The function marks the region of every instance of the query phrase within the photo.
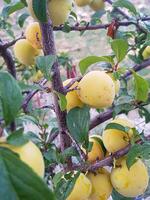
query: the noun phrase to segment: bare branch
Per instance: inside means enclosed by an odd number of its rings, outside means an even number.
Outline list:
[[[85,26],[78,26],[80,25],[71,26],[70,29],[72,31],[81,31],[92,30],[107,29],[111,24],[112,23],[109,23],[105,24],[101,24],[93,25],[89,25],[89,24]],[[118,27],[123,26],[125,26],[136,25],[134,26],[139,27],[139,23],[140,19],[142,21],[150,21],[150,17],[145,17],[138,19],[137,22],[133,21],[129,21],[121,22],[118,21]],[[58,26],[60,27],[55,27],[53,28],[55,32],[56,31],[60,31],[64,29],[64,26]]]

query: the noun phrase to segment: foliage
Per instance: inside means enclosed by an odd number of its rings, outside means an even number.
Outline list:
[[[150,21],[146,14],[139,11],[134,4],[127,0],[117,0],[112,2],[112,10],[107,10],[107,3],[111,2],[106,0],[106,9],[99,9],[92,14],[90,21],[79,20],[77,12],[71,11],[68,19],[64,24],[57,27],[49,27],[49,36],[47,44],[42,43],[45,51],[35,58],[35,64],[30,66],[25,66],[16,59],[11,51],[13,46],[17,40],[15,28],[19,30],[20,36],[26,25],[30,14],[27,8],[28,1],[24,0],[4,0],[2,10],[0,14],[0,31],[13,41],[6,43],[6,38],[0,40],[0,54],[4,59],[5,62],[0,65],[0,137],[2,128],[7,143],[17,148],[25,144],[30,140],[34,141],[40,149],[43,154],[45,162],[45,182],[40,178],[14,153],[6,148],[0,147],[0,196],[3,200],[12,199],[33,199],[51,200],[56,199],[65,200],[72,191],[81,171],[85,172],[89,166],[93,166],[101,161],[97,160],[93,163],[88,162],[88,154],[93,148],[93,143],[89,142],[89,135],[91,127],[95,127],[95,124],[101,124],[101,116],[105,119],[116,118],[121,112],[126,114],[130,111],[137,108],[141,117],[144,117],[146,123],[150,123],[150,113],[149,109],[150,99],[149,91],[150,83],[149,71],[144,74],[144,68],[150,65],[150,51],[145,53],[149,58],[144,60],[144,52],[146,47],[150,45]],[[79,90],[78,85],[74,90],[70,87],[66,90],[62,87],[62,83],[61,79],[77,78],[77,82],[80,81],[79,74],[83,76],[94,67],[112,74],[112,81],[120,81],[121,87],[119,92],[115,97],[114,101],[111,107],[102,109],[94,109],[99,112],[95,119],[92,114],[93,109],[86,105],[66,111],[67,102],[66,95]],[[70,53],[66,53],[62,52],[58,55],[47,55],[46,51],[50,41],[51,45],[56,45],[53,36],[50,32],[52,28],[57,31],[62,31],[66,34],[74,30],[80,31],[81,38],[85,32],[100,29],[106,29],[108,38],[109,48],[111,53],[104,52],[103,55],[89,55],[79,61],[79,71],[76,66],[74,59],[70,57]],[[123,125],[115,123],[109,123],[105,126],[105,130],[109,129],[121,131],[127,133],[132,130],[133,137],[130,141],[130,148],[127,154],[127,166],[129,170],[139,157],[146,161],[150,159],[150,145],[148,140],[144,136],[143,132],[139,133],[135,126],[131,129]],[[46,0],[33,0],[32,4],[34,13],[39,23],[42,23],[43,27],[48,21]],[[54,101],[49,105],[40,105],[36,107],[34,97],[38,91],[48,96],[53,95]],[[113,200],[131,200],[134,198],[127,198],[120,195],[117,191],[113,190],[112,195]],[[23,126],[27,123],[30,123],[36,127],[36,131],[29,131],[25,133]],[[102,21],[102,16],[108,19],[106,24]],[[71,168],[77,169],[77,173],[70,172]],[[17,80],[13,74],[13,70],[17,72]],[[36,75],[40,69],[42,78]],[[104,157],[104,165],[110,165]],[[60,145],[56,138],[60,134]],[[5,141],[0,139],[0,144]],[[135,67],[130,68],[130,64]]]

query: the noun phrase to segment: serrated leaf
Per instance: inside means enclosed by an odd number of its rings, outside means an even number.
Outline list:
[[[116,39],[111,42],[111,47],[115,54],[118,62],[121,62],[125,57],[127,55],[128,45],[127,41],[122,39]]]
[[[146,143],[142,144],[137,144],[133,145],[127,155],[127,161],[126,159],[127,167],[129,168],[136,162],[137,158],[140,158],[138,157],[145,159],[150,159],[150,145],[149,143]]]
[[[129,11],[135,15],[137,15],[137,11],[135,7],[130,1],[126,0],[118,0],[114,2],[113,5],[115,7],[119,7],[128,9]]]
[[[32,200],[55,200],[54,194],[50,190],[42,179],[29,167],[23,162],[20,160],[18,156],[11,151],[9,149],[0,147],[0,177],[1,175],[0,182],[0,198],[4,200],[14,200],[18,199],[25,200],[25,199]]]
[[[72,136],[77,142],[81,144],[87,148],[88,148],[88,135],[89,129],[90,117],[89,108],[85,106],[86,107],[80,108],[75,108],[69,111],[69,113],[67,115],[67,126]]]
[[[113,190],[113,191],[111,195],[113,200],[134,200],[134,198],[125,197],[120,194],[114,189]]]
[[[54,55],[48,55],[46,56],[40,56],[36,57],[36,64],[37,66],[41,71],[44,75],[44,76],[47,80],[51,80],[50,73],[52,67],[56,60],[56,56]]]
[[[96,63],[101,62],[106,62],[112,64],[114,63],[113,58],[112,56],[104,56],[100,57],[96,56],[89,56],[83,59],[79,62],[79,66],[81,74],[84,75],[89,66]]]
[[[23,128],[20,129],[10,134],[7,138],[7,143],[15,146],[21,146],[25,144],[29,141],[27,137],[28,136],[26,136],[23,134],[24,130]]]
[[[147,101],[148,97],[149,87],[148,81],[146,80],[142,77],[133,71],[134,80],[135,84],[135,99],[139,101],[143,101],[143,102]]]
[[[9,73],[0,71],[0,100],[2,104],[3,117],[5,121],[6,125],[7,125],[13,121],[18,113],[19,110],[21,106],[23,97],[19,86],[18,86],[17,82]]]
[[[20,15],[18,19],[18,23],[20,27],[23,27],[25,21],[29,16],[29,14],[28,13],[24,13]]]
[[[42,0],[33,0],[32,3],[34,13],[38,20],[42,22],[47,22],[47,11],[46,9],[47,5],[46,7],[47,1],[45,0],[40,1]]]

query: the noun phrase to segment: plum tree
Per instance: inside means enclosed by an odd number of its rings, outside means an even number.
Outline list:
[[[67,92],[66,96],[67,104],[67,108],[66,106],[67,111],[71,110],[73,108],[78,107],[82,107],[83,105],[83,104],[79,98],[77,94],[77,92],[78,91],[75,90]],[[72,79],[68,79],[62,83],[64,84],[62,85],[66,86]],[[72,89],[77,87],[78,83],[76,82],[68,89]]]
[[[110,196],[112,192],[112,187],[110,179],[110,174],[106,169],[102,168],[98,170],[94,173],[90,172],[87,174],[87,176],[91,182],[92,184],[92,190],[91,194],[89,198],[89,200],[107,200]]]
[[[76,181],[76,182],[73,189],[71,193],[68,197],[67,200],[83,200],[88,199],[89,195],[90,197],[92,187],[91,183],[87,177],[82,173],[81,173]]]
[[[142,13],[131,1],[111,0],[28,0],[16,1],[4,0],[0,18],[1,23],[0,56],[0,102],[0,185],[1,190],[0,199],[5,200],[12,199],[67,200],[107,200],[110,196],[114,199],[132,199],[140,195],[146,197],[146,190],[149,178],[147,168],[143,161],[149,159],[150,151],[149,138],[142,132],[127,118],[121,118],[120,114],[126,114],[132,110],[137,109],[140,115],[147,124],[150,120],[149,113],[150,96],[149,91],[149,78],[148,69],[144,69],[150,65],[149,26],[150,17]],[[87,47],[93,45],[92,52],[100,52],[100,55],[89,55],[89,48],[86,52],[87,57],[81,59],[83,52],[79,52],[77,58],[72,51],[70,56],[70,48],[63,48],[64,53],[57,49],[57,45],[62,46],[61,39],[56,45],[54,41],[68,33],[72,39],[77,35],[72,32],[80,33],[80,36],[84,35],[88,40]],[[105,29],[102,33],[107,35],[108,46],[103,42],[104,38],[99,33],[100,29]],[[84,49],[78,38],[76,45],[82,51]],[[27,19],[28,15],[28,10],[36,22],[31,22],[31,18]],[[97,36],[93,44],[93,34]],[[131,24],[133,29],[127,29]],[[96,132],[102,136],[92,134]],[[14,38],[7,42],[9,37]],[[76,6],[86,7],[82,9]],[[14,55],[11,51],[13,46]],[[138,73],[141,69],[143,73]],[[36,141],[37,146],[32,141]]]
[[[36,172],[40,177],[44,177],[45,170],[45,166],[44,161],[42,154],[39,149],[34,143],[30,141],[27,143],[21,146],[16,146],[8,144],[6,140],[3,138],[1,138],[0,141],[0,145],[1,147],[5,147],[9,149],[18,154],[19,154],[21,160],[31,167],[35,173]]]
[[[115,94],[115,87],[113,82],[111,78],[103,71],[92,71],[88,73],[81,79],[81,80],[78,85],[78,90],[77,90],[79,98],[80,98],[82,102],[94,108],[103,108],[111,106],[114,100]]]
[[[35,49],[40,49],[42,48],[42,44],[41,41],[42,37],[39,24],[38,22],[36,22],[29,24],[27,27],[25,32],[25,36],[26,38]]]
[[[33,48],[29,42],[27,42],[29,41],[25,39],[21,39],[17,41],[14,46],[14,52],[15,56],[18,60],[21,63],[25,65],[33,65],[35,60],[35,57],[39,55],[40,54],[40,50]]]
[[[132,130],[128,130],[130,131],[127,133],[123,131],[116,129],[106,129],[108,130],[104,130],[103,135],[103,141],[104,145],[108,152],[112,153],[117,151],[123,148],[128,145],[131,139],[132,135]],[[116,118],[110,123],[116,123],[121,125],[125,127],[132,128],[134,127],[134,125],[130,120],[121,118]]]
[[[144,163],[139,159],[132,165],[130,169],[129,170],[126,164],[126,158],[124,158],[118,163],[118,167],[116,164],[116,167],[112,169],[111,176],[111,181],[113,186],[116,190],[118,192],[124,196],[127,197],[135,197],[140,195],[143,194],[148,186],[149,178],[148,171]]]

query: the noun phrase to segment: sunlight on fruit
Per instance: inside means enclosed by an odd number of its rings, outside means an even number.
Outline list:
[[[116,129],[106,129],[108,130],[104,130],[103,135],[102,135],[105,148],[107,149],[107,151],[112,153],[117,151],[125,147],[129,144],[130,139],[132,135],[132,131],[130,129],[129,133],[124,132]],[[121,125],[126,127],[133,128],[134,126],[134,124],[130,121],[127,119],[116,118],[115,120],[111,121],[111,123],[117,123]]]
[[[118,192],[122,195],[126,197],[135,197],[140,195],[143,194],[148,186],[149,178],[147,169],[143,162],[139,159],[136,163],[132,165],[130,169],[128,169],[126,163],[126,159],[123,159],[118,167],[117,167],[112,170],[111,177],[111,181],[113,186],[116,190]]]
[[[53,26],[57,26],[63,24],[64,24],[67,19],[72,8],[72,0],[51,0],[50,2],[49,0],[48,6],[50,17],[53,23]]]
[[[52,21],[53,26],[58,26],[62,24],[64,24],[68,17],[70,12],[71,12],[72,6],[72,4],[73,0],[48,0],[48,9],[50,17]],[[36,16],[35,16],[32,5],[32,0],[27,0],[28,8],[29,11],[32,17],[36,20],[37,20]]]
[[[25,36],[26,38],[35,49],[38,48],[36,49],[41,49],[42,47],[42,37],[40,27],[38,22],[34,22],[34,23],[29,24],[26,29],[25,34]]]
[[[144,50],[142,54],[143,58],[146,59],[150,58],[150,46],[147,46]]]
[[[6,147],[13,151],[14,152],[19,154],[21,160],[23,161],[32,168],[34,172],[36,172],[39,176],[44,177],[44,173],[45,169],[44,160],[42,154],[39,149],[33,142],[29,141],[29,142],[25,144],[22,146],[17,147],[9,144],[4,143],[0,143],[0,146]],[[1,141],[0,139],[0,142],[4,142],[3,138]]]
[[[18,60],[21,63],[25,65],[33,65],[35,60],[35,57],[39,55],[40,54],[40,50],[38,50],[32,47],[30,43],[25,39],[21,39],[17,41],[14,46],[14,52],[15,56]]]
[[[107,200],[110,196],[112,192],[112,187],[110,179],[110,175],[108,171],[105,169],[99,169],[95,174],[90,172],[87,174],[87,178],[88,177],[92,184],[92,192],[90,197],[89,200]]]
[[[92,71],[88,73],[81,79],[81,80],[78,85],[78,88],[77,92],[81,101],[90,106],[96,108],[103,108],[111,106],[114,100],[115,96],[115,87],[113,82],[111,78],[103,71]]]
[[[84,200],[88,199],[89,195],[90,197],[92,187],[91,183],[87,177],[82,173],[81,173],[78,178],[71,193],[67,199],[68,200]]]
[[[90,7],[95,11],[97,11],[104,8],[104,0],[92,0],[90,4]]]
[[[78,107],[82,107],[83,105],[83,104],[79,98],[77,94],[77,91],[76,90],[68,92],[66,96],[67,104],[67,111],[71,110],[73,108]],[[72,79],[68,79],[62,83],[64,84],[62,85],[66,86],[71,80]],[[69,88],[72,89],[74,88],[77,87],[78,83],[76,82]]]

